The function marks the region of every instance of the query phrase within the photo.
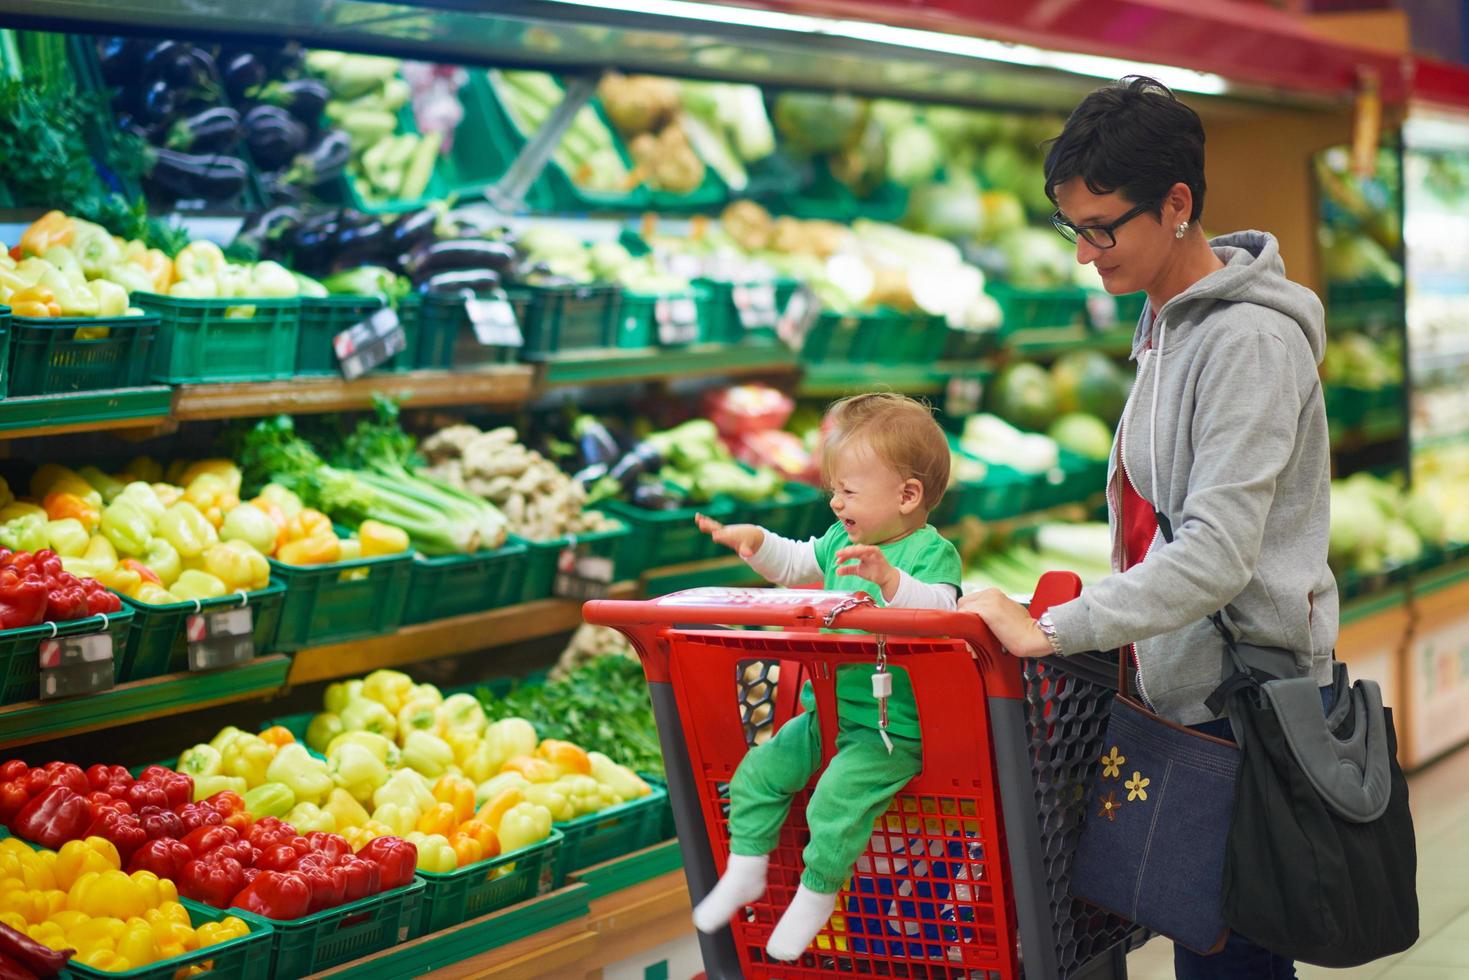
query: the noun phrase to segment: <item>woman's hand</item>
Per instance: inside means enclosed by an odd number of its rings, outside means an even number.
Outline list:
[[[837,575],[858,575],[880,587],[884,601],[891,601],[901,583],[899,573],[888,561],[879,547],[871,545],[853,545],[836,551],[835,558],[839,563]],[[855,564],[839,564],[853,560]]]
[[[735,550],[742,559],[749,560],[759,551],[764,542],[764,532],[762,528],[749,524],[726,525],[700,514],[696,514],[696,523],[700,531],[709,535],[718,543]]]
[[[981,617],[1004,648],[1013,656],[1024,658],[1038,658],[1053,654],[1049,640],[1036,624],[1027,609],[1011,599],[999,589],[991,588],[965,595],[958,600],[958,610],[974,613]]]

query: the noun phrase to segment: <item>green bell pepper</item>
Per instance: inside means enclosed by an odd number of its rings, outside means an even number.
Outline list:
[[[145,555],[153,535],[153,523],[141,507],[131,499],[125,492],[104,509],[100,526],[101,533],[108,539],[120,555],[137,557]]]
[[[306,748],[298,743],[290,743],[280,747],[266,771],[266,779],[271,782],[281,783],[290,789],[298,803],[318,804],[324,802],[334,785],[327,763],[313,757]]]
[[[267,782],[247,791],[243,795],[246,810],[257,820],[269,816],[282,818],[295,806],[296,802],[293,791],[287,786],[281,783]]]

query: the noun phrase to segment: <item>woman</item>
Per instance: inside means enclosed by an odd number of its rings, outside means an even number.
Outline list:
[[[1326,562],[1329,518],[1329,444],[1318,369],[1325,341],[1323,309],[1313,292],[1286,279],[1274,237],[1254,230],[1207,240],[1199,227],[1204,201],[1204,133],[1198,116],[1152,79],[1132,77],[1092,93],[1076,108],[1045,158],[1046,191],[1058,208],[1052,222],[1076,246],[1078,262],[1094,264],[1113,295],[1145,291],[1149,301],[1136,330],[1132,355],[1139,363],[1137,378],[1118,429],[1107,484],[1115,572],[1035,621],[1024,608],[994,589],[961,598],[960,607],[981,615],[1012,655],[1030,657],[1132,647],[1140,695],[1158,714],[1228,739],[1228,721],[1216,719],[1202,701],[1221,682],[1222,640],[1205,617],[1221,609],[1233,631],[1248,643],[1294,650],[1299,671],[1328,686],[1338,622],[1338,594]],[[1293,964],[1235,935],[1221,953],[1205,957],[1174,945],[1178,980],[1295,977]],[[1174,540],[1165,543],[1157,515],[1170,523]]]

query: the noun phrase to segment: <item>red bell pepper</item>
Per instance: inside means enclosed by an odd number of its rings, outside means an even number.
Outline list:
[[[127,865],[129,874],[141,870],[151,871],[160,878],[177,882],[181,879],[185,866],[194,860],[194,855],[180,840],[168,838],[160,838],[149,841],[135,852]]]
[[[143,770],[138,781],[161,787],[165,794],[167,807],[176,808],[190,803],[193,799],[193,777],[156,765],[152,765]]]
[[[273,919],[288,920],[299,918],[307,914],[311,906],[311,888],[300,874],[292,872],[277,872],[262,869],[254,880],[233,898],[233,906]]]
[[[83,837],[94,819],[93,808],[87,798],[62,785],[49,786],[45,791],[31,799],[18,813],[11,828],[18,836],[56,850],[65,842]]]
[[[121,611],[121,599],[96,580],[85,578],[81,580],[86,595],[89,614],[94,615],[115,613]]]
[[[64,622],[86,618],[89,614],[86,591],[78,580],[74,576],[62,572],[47,589],[45,619],[52,622]]]
[[[207,798],[203,802],[224,816],[228,817],[238,812],[247,812],[242,795],[226,789]]]
[[[125,864],[134,852],[148,842],[149,838],[141,823],[136,816],[110,811],[97,814],[83,836],[98,836],[111,841],[117,849],[122,860]]]
[[[231,828],[221,825],[203,826],[188,832],[181,840],[195,856],[201,857],[217,849],[222,845],[235,843],[240,839],[238,832]]]
[[[118,765],[95,764],[84,770],[92,790],[102,792],[110,792],[111,788],[120,783],[125,787],[134,781],[125,767]],[[3,775],[3,769],[0,769],[0,775]]]
[[[225,820],[216,810],[201,803],[190,803],[175,809],[187,832],[205,826],[219,826],[224,825]]]
[[[93,805],[94,813],[113,812],[124,814],[132,814],[132,808],[125,799],[117,798],[104,791],[96,791],[85,795]]]
[[[47,580],[54,581],[64,572],[60,557],[57,553],[50,549],[43,549],[33,553],[33,566],[41,571]]]
[[[10,826],[16,816],[30,799],[30,795],[25,786],[23,781],[13,781],[0,782],[0,824]]]
[[[287,843],[297,835],[294,827],[275,817],[264,817],[254,822],[248,833],[248,838],[251,844],[265,851],[278,844]]]
[[[288,844],[278,844],[262,851],[255,865],[263,870],[281,872],[295,870],[302,858],[301,854]]]
[[[136,811],[140,812],[145,807],[152,806],[160,808],[171,808],[163,786],[157,783],[149,782],[140,779],[128,788],[126,798]]]
[[[353,858],[338,866],[345,871],[347,880],[345,900],[351,902],[378,893],[382,888],[381,872],[378,864],[373,861],[361,858]]]
[[[228,907],[232,899],[245,885],[245,867],[235,858],[223,856],[212,856],[205,859],[196,858],[185,864],[177,884],[181,895],[221,909]]]
[[[261,869],[250,866],[244,867],[244,881],[246,885],[253,883],[256,877],[261,873]]]
[[[181,818],[171,810],[155,807],[145,807],[139,812],[138,816],[150,840],[161,838],[169,838],[182,839],[188,832]]]
[[[32,797],[38,796],[51,786],[51,774],[42,768],[29,770],[24,780],[26,791]]]
[[[379,867],[381,876],[381,888],[385,890],[404,886],[412,882],[417,860],[417,847],[412,843],[397,836],[382,836],[368,842],[357,854],[357,859],[370,861]]]
[[[339,867],[311,867],[298,871],[311,889],[311,899],[309,912],[315,912],[341,905],[345,900],[347,881],[347,872]]]
[[[338,834],[318,831],[309,833],[306,838],[315,852],[330,855],[332,864],[337,864],[351,857],[353,853],[350,843],[343,837]]]
[[[9,760],[0,765],[0,781],[11,781],[24,778],[31,768],[21,760]]]
[[[29,575],[13,566],[0,570],[0,629],[10,629],[36,625],[44,621],[47,602],[47,588],[44,579],[37,575]]]
[[[51,785],[62,785],[76,793],[84,795],[92,792],[93,788],[88,780],[84,771],[75,764],[54,761],[47,764],[44,769],[50,777]]]

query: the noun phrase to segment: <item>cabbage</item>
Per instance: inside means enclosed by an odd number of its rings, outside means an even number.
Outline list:
[[[1008,282],[1018,287],[1052,288],[1067,284],[1071,279],[1075,257],[1067,243],[1052,230],[1026,227],[1005,236],[996,244],[1005,261]]]
[[[943,163],[943,151],[939,140],[927,126],[917,122],[889,131],[888,144],[887,177],[905,187],[914,187],[930,179]]]
[[[965,174],[942,182],[919,186],[911,195],[905,224],[919,231],[942,238],[954,240],[967,240],[979,236],[984,224],[984,213],[977,184]]]

